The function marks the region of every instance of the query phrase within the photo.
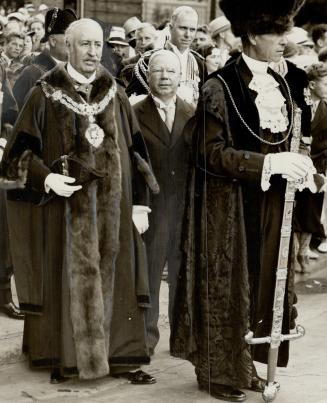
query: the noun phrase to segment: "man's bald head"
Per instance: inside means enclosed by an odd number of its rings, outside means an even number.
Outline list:
[[[198,21],[198,16],[197,12],[193,8],[186,6],[182,6],[175,9],[172,15],[170,25],[171,43],[175,45],[182,53],[189,48],[195,37]]]
[[[100,35],[100,32],[103,39],[103,32],[102,28],[98,22],[89,18],[82,18],[71,23],[65,31],[66,43],[70,42],[82,32],[90,29],[92,31],[98,32]]]
[[[95,21],[91,19],[79,19],[81,20],[74,21],[67,29],[65,34],[67,47],[69,56],[69,61],[74,68],[80,73],[89,78],[95,71],[101,60],[103,44],[103,31],[100,25]]]
[[[170,101],[176,94],[181,77],[181,66],[179,58],[172,52],[167,50],[159,50],[161,51],[154,52],[150,58],[148,67],[147,78],[151,93],[166,103]]]

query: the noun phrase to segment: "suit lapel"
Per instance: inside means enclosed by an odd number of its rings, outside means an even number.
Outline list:
[[[175,116],[171,134],[171,139],[170,146],[173,147],[176,142],[182,134],[184,128],[186,123],[191,116],[192,116],[191,112],[188,112],[184,105],[182,101],[179,97],[177,97],[176,104]]]
[[[150,132],[166,145],[170,147],[170,138],[171,136],[167,127],[161,118],[157,109],[150,95],[143,101],[143,107],[139,110],[140,114],[139,118],[141,125],[146,126]]]
[[[320,124],[321,120],[325,115],[326,117],[326,106],[324,102],[322,101],[320,101],[314,117],[312,122],[311,123],[311,129],[314,130]]]

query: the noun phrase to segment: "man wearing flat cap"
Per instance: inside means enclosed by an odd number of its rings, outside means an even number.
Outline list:
[[[144,316],[144,311],[150,302],[147,281],[147,271],[144,246],[140,236],[148,227],[147,215],[150,210],[147,206],[148,190],[158,191],[158,186],[149,166],[146,148],[127,97],[111,75],[100,65],[103,43],[103,31],[98,23],[90,19],[81,19],[72,23],[66,31],[65,36],[69,56],[68,63],[58,65],[40,79],[30,93],[13,129],[13,134],[4,153],[3,170],[10,177],[25,151],[31,153],[25,189],[12,191],[8,197],[21,203],[21,211],[25,208],[23,201],[33,201],[40,204],[43,220],[39,222],[40,232],[34,233],[35,223],[23,222],[16,230],[13,238],[17,245],[27,247],[37,265],[17,269],[17,290],[21,307],[26,313],[23,347],[32,366],[50,368],[52,383],[63,381],[65,377],[77,375],[82,379],[100,378],[109,374],[129,379],[133,384],[150,384],[155,382],[155,378],[138,369],[140,365],[149,363]],[[27,227],[23,234],[19,233],[23,225]],[[42,256],[35,256],[36,250]]]
[[[314,168],[310,158],[290,151],[295,103],[287,82],[267,65],[280,60],[287,42],[286,33],[292,25],[292,19],[304,1],[300,0],[280,1],[222,0],[219,5],[230,22],[235,35],[242,38],[243,53],[231,61],[221,70],[212,74],[203,87],[196,117],[198,126],[193,138],[194,166],[190,174],[188,207],[187,211],[188,223],[185,233],[185,262],[182,266],[171,339],[171,350],[174,355],[190,360],[194,365],[199,387],[218,399],[239,402],[247,400],[242,388],[263,392],[266,382],[257,375],[253,361],[267,363],[269,346],[265,344],[250,347],[244,339],[250,327],[257,338],[271,335],[273,306],[279,245],[287,178],[291,180],[302,180],[307,176],[312,179]],[[295,325],[294,267],[289,263],[287,286],[284,303],[283,334],[288,334]],[[279,349],[278,366],[286,367],[289,357],[288,342],[282,342]]]

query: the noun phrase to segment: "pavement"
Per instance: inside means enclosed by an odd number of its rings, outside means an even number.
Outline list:
[[[168,290],[167,283],[162,281],[160,324],[161,339],[150,366],[143,369],[157,377],[156,385],[130,385],[128,381],[109,377],[99,380],[90,382],[71,380],[59,385],[50,385],[48,371],[32,371],[21,352],[23,321],[10,319],[0,314],[0,403],[33,403],[37,402],[80,403],[101,402],[124,403],[188,403],[215,402],[219,401],[198,390],[193,367],[190,363],[169,356],[169,325],[167,316],[168,300]],[[309,275],[297,275],[296,280],[300,292],[298,306],[299,315],[298,322],[306,328],[305,337],[291,344],[290,363],[287,368],[278,369],[276,377],[281,385],[281,389],[275,401],[279,403],[327,403],[327,291],[324,287],[327,282],[327,255],[320,255],[319,261],[311,261]],[[263,402],[261,394],[246,391],[248,403]],[[265,377],[266,367],[258,364],[259,375]]]

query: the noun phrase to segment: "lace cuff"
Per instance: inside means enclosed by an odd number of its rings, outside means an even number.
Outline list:
[[[270,178],[272,174],[271,163],[271,155],[269,154],[268,153],[265,157],[262,171],[261,182],[261,188],[264,192],[268,190],[270,187]]]

